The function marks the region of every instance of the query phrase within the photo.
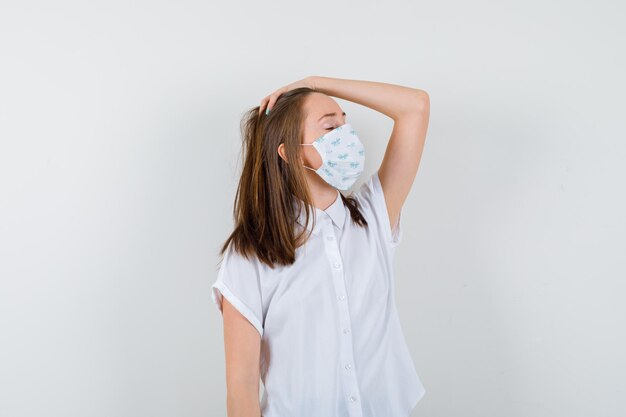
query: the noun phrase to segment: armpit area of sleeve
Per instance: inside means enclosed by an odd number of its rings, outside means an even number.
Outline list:
[[[384,220],[383,228],[389,245],[394,248],[401,242],[403,234],[403,229],[401,220],[402,214],[402,207],[395,224],[392,229],[390,224],[390,220],[381,183],[377,171],[372,179],[373,190],[376,198],[376,203],[377,203],[379,212],[383,214],[382,217]]]
[[[261,321],[248,306],[241,301],[222,281],[218,281],[213,284],[211,293],[213,301],[221,314],[223,314],[222,297],[225,297],[258,331],[262,337],[263,335],[263,327]]]

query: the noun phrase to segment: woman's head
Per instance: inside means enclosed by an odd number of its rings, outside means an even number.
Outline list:
[[[288,91],[280,95],[268,115],[260,111],[258,106],[248,110],[242,120],[241,128],[242,138],[242,171],[237,190],[233,211],[235,226],[234,230],[223,245],[220,251],[222,255],[230,243],[235,244],[235,249],[246,256],[254,254],[263,262],[271,266],[275,263],[286,265],[295,262],[295,250],[307,240],[306,229],[295,235],[294,225],[302,203],[307,223],[314,210],[310,193],[310,181],[319,181],[320,186],[332,188],[311,170],[305,169],[304,164],[317,170],[322,162],[320,156],[311,146],[300,146],[311,142],[346,122],[345,113],[330,96],[305,87]],[[339,194],[348,207],[354,220],[361,225],[367,224],[360,214],[355,200]]]
[[[336,101],[327,95],[319,92],[308,92],[300,104],[300,111],[302,116],[301,125],[302,132],[300,145],[308,145],[313,143],[316,139],[334,129],[346,123],[346,114],[340,107]],[[302,147],[298,150],[301,156],[301,160],[307,167],[317,170],[322,164],[322,160],[318,152],[310,147]],[[282,159],[288,161],[285,143],[281,143],[278,148],[278,152]],[[312,174],[313,181],[320,178]]]

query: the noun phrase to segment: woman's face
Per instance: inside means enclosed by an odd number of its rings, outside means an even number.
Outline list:
[[[319,93],[312,93],[307,96],[304,107],[305,114],[307,114],[304,124],[304,136],[303,143],[310,144],[314,142],[317,138],[346,123],[346,113],[343,111],[335,100],[325,94]],[[300,146],[301,150],[302,162],[307,166],[317,170],[322,164],[322,160],[318,152],[311,146]]]

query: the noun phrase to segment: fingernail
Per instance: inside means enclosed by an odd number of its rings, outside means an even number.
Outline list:
[[[266,110],[266,115],[268,115],[270,110],[268,107]]]

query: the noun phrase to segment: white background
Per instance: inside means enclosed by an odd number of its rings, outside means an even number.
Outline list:
[[[0,8],[0,417],[225,416],[225,372],[221,317],[210,299],[220,246],[232,229],[231,215],[238,170],[240,116],[276,88],[310,75],[380,81],[425,89],[431,96],[431,119],[425,150],[413,189],[403,209],[404,239],[396,254],[398,308],[417,370],[428,392],[412,413],[416,416],[537,417],[625,416],[626,208],[625,6],[617,1],[330,2],[81,1],[1,1]],[[392,125],[391,119],[370,109],[337,99],[369,149],[365,178],[379,166]]]

